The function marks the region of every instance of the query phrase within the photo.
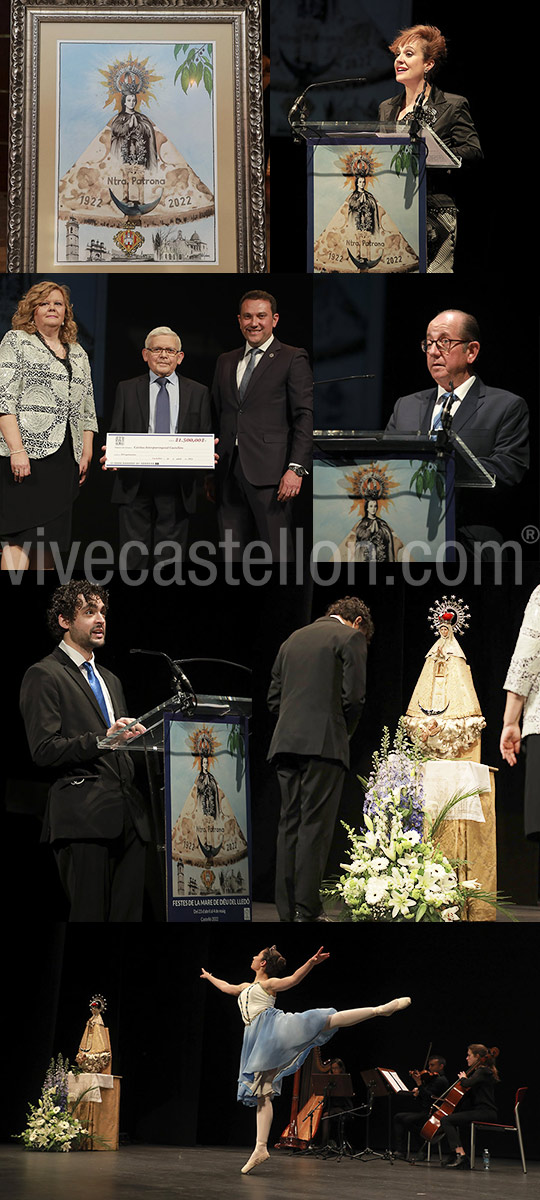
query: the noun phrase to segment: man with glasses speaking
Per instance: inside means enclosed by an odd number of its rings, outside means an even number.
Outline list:
[[[178,374],[177,370],[184,358],[180,336],[167,326],[160,326],[150,331],[146,338],[142,356],[149,369],[146,373],[118,384],[110,429],[114,433],[163,433],[196,434],[213,432],[209,391],[204,385]],[[164,550],[165,559],[171,559],[171,541],[179,545],[184,559],[187,554],[189,519],[196,506],[196,472],[191,470],[143,469],[132,469],[117,472],[111,499],[119,508],[120,548],[132,542],[143,544],[130,547],[126,565],[131,568],[145,563],[161,541],[170,544]]]
[[[456,516],[457,538],[473,554],[475,545],[490,541],[502,542],[505,536],[494,526],[507,524],[509,489],[520,483],[529,465],[528,408],[523,398],[505,390],[485,385],[474,369],[480,349],[479,328],[475,318],[459,309],[440,312],[430,323],[422,345],[429,372],[436,386],[398,399],[386,431],[428,435],[446,427],[450,438],[455,434],[465,443],[496,482],[495,489],[468,487],[459,489]],[[458,483],[463,466],[458,455],[456,463],[456,479]]]

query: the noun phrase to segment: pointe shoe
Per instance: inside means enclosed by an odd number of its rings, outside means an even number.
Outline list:
[[[260,1165],[267,1160],[270,1156],[266,1146],[256,1146],[252,1154],[241,1170],[241,1174],[247,1174],[254,1168]]]
[[[395,999],[392,1001],[375,1008],[375,1014],[381,1016],[389,1016],[411,1005],[411,997],[401,997]]]

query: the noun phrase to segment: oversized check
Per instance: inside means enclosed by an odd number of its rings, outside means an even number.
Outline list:
[[[169,469],[186,469],[191,468],[214,469],[214,434],[150,434],[108,433],[106,439],[106,460],[108,468]]]

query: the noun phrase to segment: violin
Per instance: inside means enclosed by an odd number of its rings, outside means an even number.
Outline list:
[[[410,1069],[409,1074],[418,1086],[429,1082],[429,1080],[438,1077],[439,1072],[435,1071],[431,1071],[424,1067],[421,1069]]]

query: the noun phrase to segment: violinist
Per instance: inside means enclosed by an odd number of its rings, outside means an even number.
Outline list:
[[[393,1122],[395,1151],[393,1157],[404,1160],[407,1156],[407,1135],[411,1133],[411,1151],[413,1151],[413,1138],[416,1145],[416,1152],[412,1156],[416,1162],[426,1158],[425,1143],[420,1150],[419,1132],[428,1117],[433,1100],[447,1090],[449,1083],[445,1073],[446,1060],[441,1055],[430,1055],[426,1069],[410,1071],[410,1075],[416,1083],[410,1094],[414,1098],[415,1108],[408,1111],[403,1111],[395,1114]]]
[[[459,1073],[459,1081],[465,1093],[456,1112],[441,1117],[440,1130],[445,1134],[454,1157],[447,1164],[448,1169],[469,1169],[470,1160],[462,1144],[473,1121],[493,1122],[497,1117],[494,1092],[499,1077],[495,1064],[499,1052],[497,1048],[488,1049],[482,1044],[469,1044],[467,1054],[467,1070]]]

